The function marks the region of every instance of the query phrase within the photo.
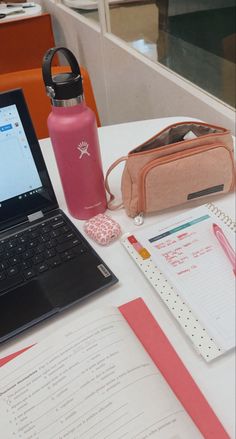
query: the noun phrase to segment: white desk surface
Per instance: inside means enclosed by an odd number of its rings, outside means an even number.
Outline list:
[[[4,21],[13,21],[18,20],[32,16],[41,14],[42,10],[41,6],[40,5],[35,3],[35,5],[31,7],[24,8],[22,12],[23,13],[13,13],[10,15],[0,19],[0,23]],[[10,10],[11,9],[3,6],[5,5],[1,5],[0,9],[0,13],[5,13],[6,11],[9,12]],[[17,5],[13,8],[21,7],[16,4]]]
[[[0,350],[1,357],[42,339],[73,318],[78,318],[86,312],[108,305],[118,306],[137,297],[143,298],[168,338],[183,361],[232,439],[235,437],[234,427],[235,423],[235,352],[232,351],[208,364],[200,357],[168,310],[158,297],[154,290],[118,240],[107,247],[102,247],[90,241],[97,251],[119,279],[119,283],[112,287],[87,299],[63,313],[40,324],[4,345]],[[186,118],[165,118],[103,127],[99,129],[99,137],[103,162],[104,174],[112,162],[153,135],[165,126],[179,120],[190,120]],[[49,139],[45,139],[40,142],[43,153],[60,206],[68,215],[59,177],[50,141]],[[212,201],[234,218],[234,205],[235,197],[233,193],[222,196],[208,198],[208,201]],[[121,225],[123,233],[134,230],[137,226],[135,226],[132,219],[127,217],[123,209],[108,213]],[[184,206],[167,212],[147,217],[142,228],[159,220],[164,220],[172,215],[181,213],[188,207]],[[119,194],[122,165],[111,178],[111,187]],[[76,226],[83,232],[83,221],[71,218]],[[192,208],[197,204],[191,204]]]

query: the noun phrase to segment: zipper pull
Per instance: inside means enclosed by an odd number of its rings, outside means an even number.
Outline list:
[[[136,216],[134,218],[134,224],[137,226],[139,226],[143,224],[144,222],[144,214],[145,213],[141,212]]]

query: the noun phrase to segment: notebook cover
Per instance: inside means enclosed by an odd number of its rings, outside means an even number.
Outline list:
[[[138,338],[170,386],[177,397],[193,420],[205,439],[231,439],[193,379],[167,338],[162,330],[141,298],[139,298],[119,307],[119,309]]]

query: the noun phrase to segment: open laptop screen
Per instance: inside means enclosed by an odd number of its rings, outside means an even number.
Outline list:
[[[0,201],[2,202],[18,196],[21,199],[30,195],[41,189],[42,185],[29,145],[16,105],[15,104],[0,108],[0,166]],[[11,177],[15,175],[15,179]]]
[[[6,221],[18,221],[22,216],[22,221],[29,215],[39,210],[46,211],[58,206],[57,205],[55,198],[42,156],[40,149],[21,90],[15,90],[0,94],[0,222],[6,225]]]

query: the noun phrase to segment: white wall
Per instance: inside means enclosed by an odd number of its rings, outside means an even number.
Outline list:
[[[210,122],[223,125],[235,132],[235,112],[231,109],[187,81],[179,77],[164,67],[146,58],[140,54],[113,35],[107,33],[96,24],[54,0],[42,0],[43,7],[52,15],[58,44],[64,44],[74,52],[80,62],[88,69],[93,85],[101,120],[104,125],[135,120],[148,119],[159,117],[183,115],[198,118]]]

